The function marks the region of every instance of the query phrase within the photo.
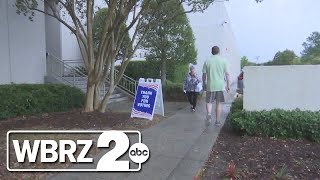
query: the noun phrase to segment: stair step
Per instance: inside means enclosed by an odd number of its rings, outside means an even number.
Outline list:
[[[119,98],[123,96],[121,93],[116,93],[118,94],[114,94],[110,96],[110,99]]]
[[[108,98],[110,99],[114,99],[124,97],[124,95],[120,93],[116,93],[118,94],[113,94]],[[104,98],[105,94],[100,94],[101,99]]]
[[[87,89],[87,78],[85,77],[58,77],[59,81],[64,84],[74,86],[78,88],[85,93],[86,93]],[[108,104],[111,103],[123,101],[130,99],[124,94],[120,91],[116,89],[114,89],[114,91],[112,95],[111,95],[109,99]],[[102,87],[101,86],[100,91],[101,99],[103,98],[109,87],[107,85],[104,92],[104,88]]]
[[[128,97],[120,97],[122,98],[117,98],[109,99],[108,104],[112,103],[119,102],[123,101],[128,100]]]
[[[77,81],[87,81],[87,77],[63,77],[61,78],[65,79],[69,81],[74,81],[72,80]]]

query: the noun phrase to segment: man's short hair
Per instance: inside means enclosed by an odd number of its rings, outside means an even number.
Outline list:
[[[212,54],[215,55],[219,54],[220,52],[220,50],[218,46],[214,46],[213,48],[212,46]]]

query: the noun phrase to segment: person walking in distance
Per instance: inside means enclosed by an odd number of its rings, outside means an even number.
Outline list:
[[[225,59],[220,56],[220,50],[218,46],[214,46],[212,49],[212,56],[207,59],[204,64],[203,69],[203,76],[202,78],[204,86],[204,90],[206,91],[206,104],[207,114],[206,118],[207,124],[208,126],[211,122],[211,118],[212,104],[215,100],[216,102],[216,113],[215,122],[216,126],[222,125],[221,124],[221,120],[220,120],[222,108],[222,103],[225,101],[224,94],[225,89],[228,93],[230,90],[230,75],[228,71],[227,62]],[[227,85],[225,87],[225,77]]]
[[[187,75],[184,81],[183,86],[184,93],[188,94],[187,95],[188,100],[191,105],[191,111],[194,112],[197,104],[197,100],[199,92],[198,84],[201,83],[201,79],[197,76],[196,71],[194,66],[192,66],[190,67],[190,71]]]

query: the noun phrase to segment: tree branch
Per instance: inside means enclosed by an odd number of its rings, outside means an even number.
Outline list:
[[[28,9],[42,13],[57,19],[57,20],[66,26],[71,32],[75,33],[75,29],[73,28],[63,20],[55,14],[52,15],[52,14],[47,13],[44,11],[36,8],[28,7]]]
[[[95,70],[94,66],[94,61],[95,61],[94,57],[93,42],[93,13],[94,1],[87,1],[87,36],[87,42],[88,60],[90,60],[87,65],[89,65],[87,71],[88,69],[88,74],[93,73],[91,72]],[[93,80],[92,78],[91,80],[95,82],[94,78]]]
[[[53,15],[50,14],[46,12],[42,11],[42,13],[46,14],[52,17],[53,17],[59,21],[64,25],[76,36],[77,40],[80,40],[78,43],[81,41],[83,46],[86,48],[84,49],[82,48],[80,43],[79,46],[80,50],[85,50],[86,54],[87,53],[85,37],[84,37],[79,33],[79,29],[76,27],[76,29],[72,28],[68,23],[61,19],[59,14],[57,12],[56,8],[48,1],[44,1],[45,4],[49,6],[49,7],[53,13]],[[63,2],[60,0],[57,1],[64,7],[71,17],[72,17],[71,13],[73,10],[68,9],[67,5]],[[28,8],[31,10],[36,10],[33,8]],[[76,25],[76,23],[74,22],[74,18],[73,20],[74,24]],[[84,55],[81,51],[82,57]],[[84,63],[87,64],[86,62]],[[85,61],[87,60],[83,60]],[[82,28],[82,25],[81,26]]]
[[[112,22],[113,15],[116,5],[116,1],[112,0],[110,5],[110,2],[106,2],[108,3],[108,7],[107,18],[105,22],[105,23],[102,33],[101,38],[100,36],[101,40],[98,48],[98,56],[100,55],[102,50],[103,50],[103,46],[107,38],[107,34],[108,30],[111,25],[110,25]]]
[[[64,6],[69,13],[69,14],[73,20],[73,21],[75,25],[76,26],[80,27],[81,30],[85,38],[87,37],[87,34],[80,20],[76,14],[75,11],[75,5],[74,0],[70,1],[72,2],[71,5],[71,10],[68,10],[68,7],[66,5]],[[63,4],[61,1],[61,0],[58,1]]]

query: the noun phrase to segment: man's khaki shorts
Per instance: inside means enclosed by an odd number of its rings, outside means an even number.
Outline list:
[[[206,103],[213,103],[214,101],[221,102],[225,102],[224,94],[223,91],[209,92],[208,90],[206,93]]]

